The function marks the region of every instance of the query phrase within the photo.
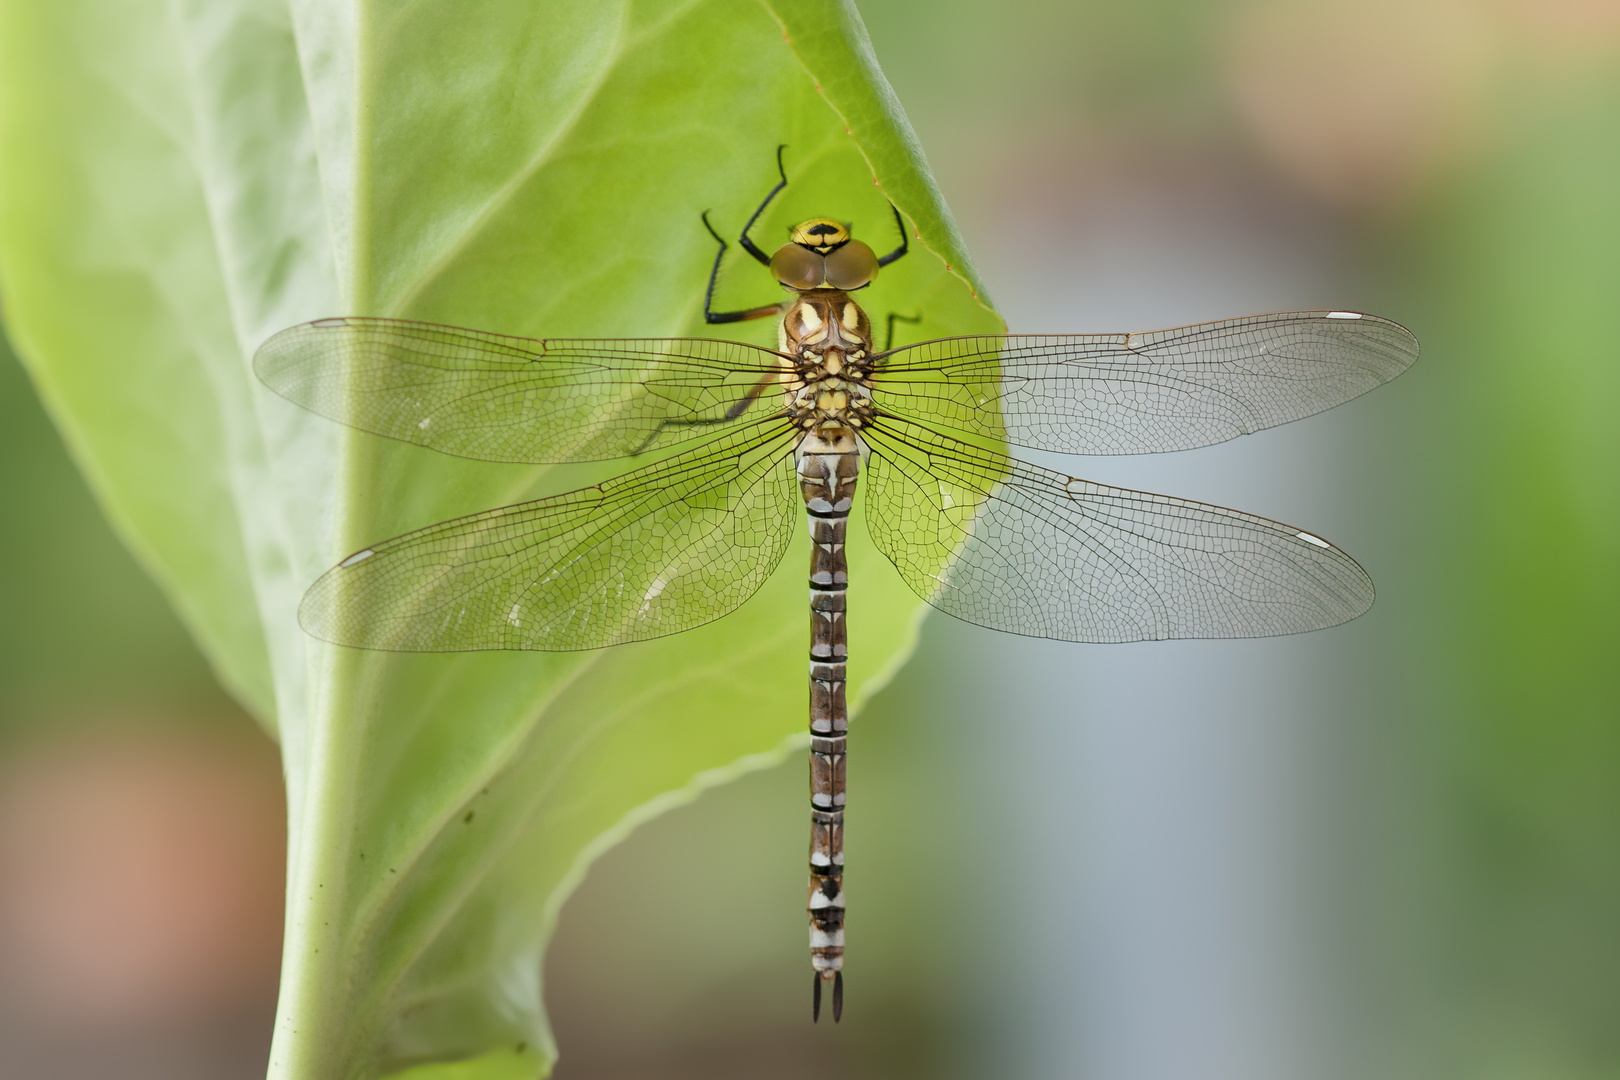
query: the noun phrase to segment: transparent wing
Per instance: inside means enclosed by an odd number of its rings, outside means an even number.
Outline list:
[[[571,651],[659,637],[708,623],[736,609],[770,576],[792,537],[799,500],[790,451],[795,433],[774,423],[729,435],[710,445],[575,492],[446,521],[372,546],[351,556],[317,580],[300,604],[299,621],[310,634],[329,642],[369,649],[416,652],[495,650]]]
[[[1418,343],[1410,332],[1394,322],[1361,313],[1316,311],[1255,316],[1145,333],[1081,335],[962,337],[926,342],[894,351],[880,364],[874,398],[885,411],[929,424],[1006,440],[1015,445],[1074,454],[1131,454],[1180,450],[1213,444],[1320,412],[1351,399],[1399,375],[1417,359]]]
[[[939,609],[974,624],[1025,635],[1083,642],[1272,636],[1314,630],[1350,620],[1370,608],[1373,584],[1355,561],[1325,541],[1287,525],[1226,508],[1081,481],[916,426],[890,421],[864,432],[872,451],[865,469],[866,519],[873,540],[920,596]]]
[[[261,380],[279,394],[316,413],[358,429],[474,459],[505,462],[552,463],[603,460],[671,446],[760,415],[756,409],[779,410],[780,399],[764,391],[782,359],[774,352],[741,343],[700,339],[528,339],[428,323],[376,318],[333,318],[295,326],[272,336],[258,351],[253,364]]]

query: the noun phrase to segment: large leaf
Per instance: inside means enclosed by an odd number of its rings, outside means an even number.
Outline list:
[[[774,179],[774,147],[785,142],[792,183],[755,234],[774,244],[793,219],[829,213],[852,221],[880,249],[894,240],[886,196],[904,213],[917,241],[868,296],[873,313],[922,313],[928,336],[1000,329],[968,277],[960,244],[851,7],[828,0],[457,4],[249,0],[10,0],[0,8],[0,265],[11,331],[44,397],[114,522],[167,592],[229,686],[282,740],[291,810],[288,936],[271,1076],[372,1076],[418,1062],[470,1060],[445,1076],[533,1075],[555,1057],[541,1003],[538,959],[558,908],[593,856],[657,810],[800,744],[805,712],[804,539],[756,598],[731,617],[678,637],[590,653],[401,656],[331,648],[302,635],[293,616],[300,594],[324,569],[353,548],[446,517],[578,485],[614,468],[544,469],[467,462],[340,428],[275,398],[252,380],[248,358],[278,328],[333,313],[402,315],[534,336],[702,334],[702,290],[713,249],[698,212],[734,233]],[[868,544],[853,545],[852,681],[867,694],[910,648],[918,602]],[[735,307],[766,302],[776,290],[752,261],[729,259],[718,302]],[[738,331],[769,343],[770,326]]]

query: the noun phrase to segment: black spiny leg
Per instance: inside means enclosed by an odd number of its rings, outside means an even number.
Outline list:
[[[819,1022],[819,1016],[821,1008],[822,992],[822,980],[820,971],[814,971],[813,976],[813,1022]]]
[[[834,1023],[840,1021],[843,1003],[843,983],[842,972],[838,971],[835,975],[832,999],[832,1008]]]
[[[717,281],[718,271],[728,246],[709,222],[706,210],[702,216],[703,223],[717,242],[719,246],[711,271],[705,298],[704,314],[707,323],[714,324],[737,322],[773,316],[782,313],[782,303],[775,303],[754,308],[730,312],[713,312],[712,307],[712,300]]]
[[[643,443],[631,452],[629,456],[639,456],[653,446],[666,430],[691,427],[702,427],[727,423],[737,418],[747,411],[773,383],[779,381],[779,372],[766,372],[751,389],[720,416],[711,418],[680,420],[667,419],[660,422]]]
[[[885,267],[896,261],[907,254],[909,239],[904,222],[897,208],[891,203],[891,210],[894,215],[901,240],[900,245],[893,251],[879,258],[878,263],[879,267]]]
[[[770,258],[752,242],[748,235],[751,229],[773,199],[787,184],[787,180],[783,163],[783,155],[785,143],[777,148],[777,161],[780,180],[767,195],[745,225],[739,240],[740,245],[764,266],[770,266]]]
[[[920,323],[921,315],[911,316],[901,315],[892,311],[887,318],[887,327],[886,340],[883,352],[888,354],[893,348],[893,342],[895,329],[894,324],[898,321],[914,324]]]
[[[712,268],[705,300],[705,319],[708,324],[730,323],[774,316],[783,312],[780,303],[732,312],[712,312],[712,299],[721,262],[728,246],[709,221],[706,210],[701,219],[719,246]],[[785,144],[777,149],[777,161],[780,179],[748,220],[739,238],[740,246],[759,262],[768,268],[771,260],[749,237],[748,233],[774,198],[788,184],[782,160]]]

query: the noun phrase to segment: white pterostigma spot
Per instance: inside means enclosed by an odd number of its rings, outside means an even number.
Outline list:
[[[346,568],[351,567],[361,562],[375,554],[374,549],[365,549],[350,556],[344,560],[338,565],[342,568]]]
[[[323,318],[312,322],[310,325],[321,328],[331,328],[340,327],[348,325],[347,320],[343,318]]]
[[[1298,538],[1317,546],[1326,549],[1331,549],[1332,545],[1326,541],[1307,532],[1299,531],[1295,533]]]
[[[1361,313],[1341,311],[1332,311],[1327,313],[1326,318],[1333,319],[1356,320],[1363,318]]]

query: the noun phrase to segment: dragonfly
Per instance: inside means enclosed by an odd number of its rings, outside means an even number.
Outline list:
[[[746,222],[737,242],[783,289],[784,298],[740,311],[714,311],[714,291],[729,244],[702,214],[717,247],[703,307],[709,325],[777,318],[778,348],[710,338],[534,339],[394,318],[328,317],[275,333],[253,361],[260,380],[291,402],[353,428],[466,458],[509,463],[570,463],[658,454],[651,463],[578,490],[443,521],[353,552],[313,583],[299,606],[299,623],[313,636],[344,647],[409,652],[591,650],[683,632],[734,612],[775,572],[804,512],[812,544],[809,570],[810,942],[815,1020],[828,985],[835,1022],[844,1009],[848,524],[859,482],[868,537],[918,596],[943,613],[994,630],[1079,643],[1296,634],[1340,624],[1369,610],[1373,582],[1349,555],[1310,531],[1232,509],[1079,479],[1009,456],[1008,445],[1076,455],[1140,454],[1197,448],[1312,415],[1390,381],[1417,359],[1417,339],[1398,323],[1356,311],[1309,311],[1236,318],[1144,333],[953,336],[893,347],[894,315],[882,348],[856,295],[909,250],[905,219],[893,209],[900,244],[882,257],[834,218],[805,220],[769,255],[749,235],[788,179],[778,150],[779,181]]]

